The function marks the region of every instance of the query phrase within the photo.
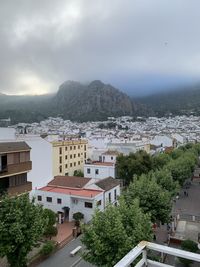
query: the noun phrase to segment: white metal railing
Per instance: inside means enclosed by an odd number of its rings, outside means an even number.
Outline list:
[[[142,259],[134,266],[137,267],[143,267],[147,266],[156,267],[172,267],[172,265],[165,264],[160,262],[149,260],[147,257],[147,249],[159,252],[161,252],[162,255],[165,254],[171,255],[191,260],[198,262],[200,262],[200,254],[198,254],[174,248],[145,241],[142,241],[135,247],[117,263],[114,267],[128,267],[136,258],[142,254]]]

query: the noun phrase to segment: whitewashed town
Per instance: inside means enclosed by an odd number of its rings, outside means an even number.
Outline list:
[[[60,247],[65,246],[80,234],[80,228],[76,226],[76,214],[81,214],[81,222],[85,224],[90,223],[97,209],[103,212],[108,205],[118,206],[119,197],[124,187],[124,182],[118,177],[116,163],[119,156],[129,157],[142,151],[151,157],[158,155],[169,154],[175,150],[188,144],[197,144],[200,140],[200,122],[199,117],[191,116],[179,116],[167,118],[159,118],[153,117],[145,118],[139,117],[134,120],[130,115],[116,118],[110,116],[107,121],[99,122],[89,122],[79,123],[52,117],[38,123],[19,123],[12,126],[0,128],[0,150],[1,190],[5,191],[12,196],[29,193],[29,199],[35,199],[35,203],[40,205],[56,214],[56,234],[52,238]],[[180,238],[180,234],[177,229],[182,227],[179,213],[176,218],[167,225],[168,229],[165,242],[169,242],[171,234],[171,240]],[[163,230],[161,226],[160,230],[154,223],[154,237],[162,240]],[[69,253],[76,254],[82,246],[80,244]],[[200,169],[196,168],[193,176],[199,178]],[[198,233],[200,226],[198,225],[195,236],[194,240],[198,240]],[[192,215],[194,222],[199,216]],[[174,200],[179,201],[179,192]],[[188,187],[184,194],[188,194]],[[0,122],[5,123],[7,119]],[[185,227],[184,232],[188,232]]]

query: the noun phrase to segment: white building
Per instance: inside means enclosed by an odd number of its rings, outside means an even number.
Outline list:
[[[0,142],[1,140],[3,141],[10,140],[8,141],[12,140],[15,140],[15,129],[13,128],[0,127]]]
[[[156,135],[150,142],[152,145],[164,147],[173,147],[173,145],[174,139],[166,135]]]
[[[100,155],[99,157],[99,161],[91,161],[87,162],[84,166],[84,176],[90,178],[103,179],[108,177],[112,177],[115,178],[116,176],[116,169],[115,167],[116,159],[119,153],[115,151],[110,151],[108,150]]]
[[[84,176],[90,178],[103,179],[107,177],[111,177],[115,178],[116,177],[115,164],[110,162],[93,162],[89,163],[86,163],[84,166]]]
[[[46,185],[49,181],[53,179],[52,160],[52,144],[47,141],[39,136],[35,135],[30,135],[26,134],[28,135],[22,135],[18,136],[16,140],[25,141],[31,148],[31,152],[30,156],[32,163],[32,169],[28,174],[28,180],[32,182],[32,187],[33,189],[42,187]]]
[[[44,208],[47,208],[52,210],[59,215],[60,221],[64,220],[71,221],[73,220],[73,213],[80,212],[84,214],[84,222],[88,223],[91,219],[96,207],[103,211],[108,203],[117,204],[117,200],[120,193],[120,188],[119,181],[110,177],[96,182],[96,180],[82,177],[57,176],[46,186],[34,191],[34,196],[36,199],[36,203],[42,204]]]
[[[103,153],[102,154],[100,158],[100,161],[105,162],[116,163],[116,159],[119,154],[117,151],[113,151],[109,150]]]
[[[53,178],[52,161],[52,144],[42,138],[38,135],[23,134],[17,135],[16,134],[16,130],[13,128],[0,128],[0,142],[2,142],[6,140],[10,140],[8,141],[13,142],[20,141],[18,142],[24,141],[31,147],[30,158],[32,162],[32,169],[27,175],[27,179],[32,182],[32,188],[40,187],[44,186]]]

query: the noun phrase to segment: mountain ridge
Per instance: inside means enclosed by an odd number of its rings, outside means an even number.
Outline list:
[[[21,122],[31,122],[35,121],[37,122],[50,116],[61,116],[65,119],[77,121],[105,120],[109,116],[114,116],[133,115],[137,109],[137,106],[131,98],[124,93],[109,84],[105,84],[99,80],[95,80],[86,85],[85,85],[75,81],[67,81],[60,85],[56,94],[39,96],[10,96],[6,95],[2,101],[0,95],[0,118],[11,117],[11,119],[14,123]]]

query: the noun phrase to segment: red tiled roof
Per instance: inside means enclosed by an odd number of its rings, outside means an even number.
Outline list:
[[[48,186],[56,186],[72,188],[82,188],[92,179],[90,178],[81,177],[71,176],[55,176],[53,180],[51,180],[48,184]]]
[[[51,192],[64,194],[69,195],[79,196],[84,197],[93,198],[97,195],[103,192],[104,191],[99,190],[85,189],[79,189],[67,188],[57,187],[48,186],[41,188],[38,190]]]

